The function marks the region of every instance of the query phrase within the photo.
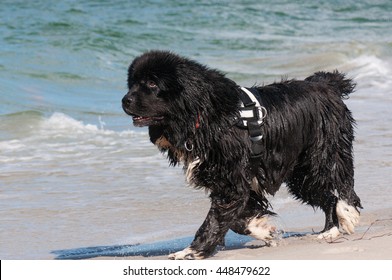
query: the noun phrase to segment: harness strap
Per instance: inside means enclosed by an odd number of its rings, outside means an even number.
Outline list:
[[[257,89],[253,88],[248,89],[241,86],[240,97],[241,101],[240,112],[240,118],[244,127],[247,127],[247,121],[251,121],[256,119],[258,124],[262,124],[265,117],[267,113],[266,109],[262,106],[260,104],[256,97],[258,93]]]
[[[262,124],[267,112],[265,108],[261,106],[259,102],[255,96],[258,94],[257,89],[253,88],[247,89],[241,86],[240,98],[242,102],[240,110],[240,118],[243,126],[248,128],[249,136],[251,140],[251,155],[249,164],[250,164],[251,177],[253,177],[257,174],[260,163],[262,156],[262,150],[263,146],[261,141],[263,136],[262,134],[261,127]]]

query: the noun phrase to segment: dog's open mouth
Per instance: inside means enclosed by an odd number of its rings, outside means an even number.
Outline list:
[[[155,125],[161,122],[164,118],[164,117],[159,116],[155,116],[147,117],[134,115],[133,118],[133,123],[134,125],[139,127],[146,126]]]

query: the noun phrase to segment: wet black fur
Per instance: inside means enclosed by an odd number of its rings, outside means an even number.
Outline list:
[[[318,72],[302,81],[296,80],[286,80],[257,88],[261,97],[261,103],[266,109],[268,113],[262,126],[264,152],[257,176],[259,184],[257,192],[251,189],[251,178],[249,170],[249,160],[251,153],[251,144],[247,130],[238,127],[235,120],[239,115],[239,86],[220,72],[206,67],[196,62],[165,51],[150,51],[136,58],[129,68],[128,75],[129,92],[123,99],[123,108],[130,116],[161,117],[144,124],[149,126],[150,139],[155,144],[159,138],[167,140],[166,145],[158,145],[159,149],[166,154],[171,164],[175,165],[181,162],[186,170],[195,159],[201,159],[193,171],[192,184],[199,188],[205,188],[210,192],[211,208],[204,222],[197,232],[190,248],[205,257],[212,254],[216,246],[222,242],[228,229],[247,235],[246,226],[250,218],[273,213],[268,210],[269,205],[265,194],[275,195],[282,183],[286,183],[290,192],[294,197],[311,206],[321,208],[326,216],[324,231],[338,225],[336,206],[338,199],[346,200],[349,205],[361,207],[360,200],[354,191],[354,175],[352,143],[354,139],[353,125],[354,119],[342,100],[354,90],[354,84],[342,74],[336,71],[332,73]],[[156,86],[148,86],[152,81]]]

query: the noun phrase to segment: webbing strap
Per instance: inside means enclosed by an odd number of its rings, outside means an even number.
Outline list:
[[[248,89],[241,86],[240,97],[242,103],[240,109],[240,118],[244,127],[248,126],[247,122],[250,121],[256,120],[259,125],[261,125],[267,113],[265,107],[261,106],[255,95],[259,94],[258,93],[257,89],[253,88]]]
[[[263,120],[266,115],[266,109],[262,107],[252,91],[254,91],[257,95],[257,89],[247,89],[242,87],[241,90],[240,97],[243,106],[241,106],[240,111],[240,116],[242,123],[242,125],[248,128],[249,136],[251,140],[251,148],[250,167],[252,177],[256,175],[259,167],[262,155],[262,134],[261,127]]]

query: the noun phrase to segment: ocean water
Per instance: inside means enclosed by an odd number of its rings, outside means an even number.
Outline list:
[[[126,70],[133,58],[146,50],[161,49],[173,51],[219,69],[243,86],[274,82],[284,77],[303,78],[315,71],[340,69],[357,81],[357,90],[346,102],[357,121],[355,149],[355,187],[364,204],[363,212],[384,209],[392,214],[390,185],[392,176],[392,2],[387,0],[303,1],[191,1],[168,0],[131,1],[69,0],[53,1],[43,0],[29,1],[1,0],[0,5],[0,259],[51,259],[60,250],[154,242],[192,236],[204,219],[209,207],[208,195],[187,186],[181,168],[168,167],[167,161],[148,140],[147,129],[136,129],[121,108],[121,98],[126,92]],[[279,216],[278,223],[286,231],[310,227],[320,231],[325,221],[322,214],[291,199],[284,188],[271,201]]]

